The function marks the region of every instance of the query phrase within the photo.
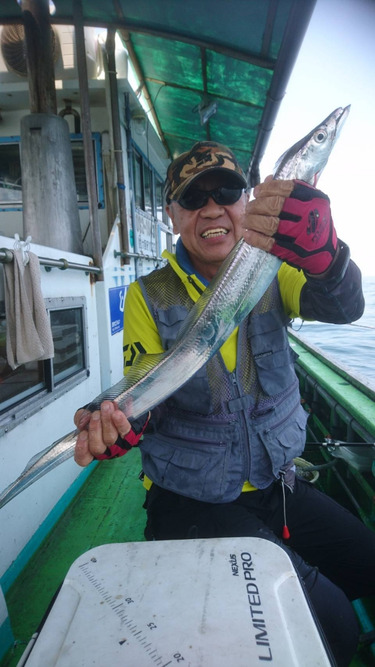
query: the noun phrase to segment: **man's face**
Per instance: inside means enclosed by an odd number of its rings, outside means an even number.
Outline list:
[[[244,192],[239,200],[231,205],[219,205],[210,197],[206,205],[196,210],[186,210],[174,201],[165,208],[173,223],[173,230],[175,234],[180,234],[182,242],[189,253],[194,268],[207,279],[211,280],[235,244],[242,236],[241,221],[245,211],[247,196]],[[195,182],[192,187],[208,191],[221,186],[226,186],[224,174],[205,174]]]

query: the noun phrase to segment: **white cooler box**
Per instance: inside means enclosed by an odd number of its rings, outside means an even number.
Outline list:
[[[257,538],[223,538],[217,539],[127,543],[103,545],[88,551],[76,560],[69,570],[57,598],[26,663],[28,667],[150,667],[236,667],[271,664],[282,667],[317,667],[331,664],[291,561],[282,549],[270,542]]]

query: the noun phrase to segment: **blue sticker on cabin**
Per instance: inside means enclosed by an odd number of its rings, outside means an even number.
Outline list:
[[[126,286],[119,287],[109,288],[110,315],[111,321],[111,336],[119,332],[123,329],[123,321],[124,305],[126,289]]]

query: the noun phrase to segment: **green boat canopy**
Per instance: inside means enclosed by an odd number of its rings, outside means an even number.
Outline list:
[[[161,136],[171,158],[186,149],[196,140],[216,140],[229,146],[237,155],[252,184],[259,180],[259,165],[291,72],[315,4],[314,0],[54,0],[55,11],[51,17],[51,23],[69,24],[81,22],[85,25],[117,29],[131,57]],[[0,23],[19,23],[23,21],[23,11],[43,0],[22,0],[22,9],[16,0],[3,0],[0,4]]]

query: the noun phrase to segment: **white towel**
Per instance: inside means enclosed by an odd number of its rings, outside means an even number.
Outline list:
[[[54,357],[54,348],[51,328],[41,289],[41,285],[39,259],[34,253],[28,252],[29,260],[25,267],[23,260],[23,254],[21,250],[13,250],[14,261],[4,265],[5,287],[5,307],[7,331],[6,344],[7,360],[12,369],[30,361],[46,359]]]

